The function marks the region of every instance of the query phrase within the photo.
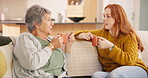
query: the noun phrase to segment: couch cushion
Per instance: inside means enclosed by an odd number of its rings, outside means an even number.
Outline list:
[[[98,60],[98,55],[96,47],[93,47],[91,42],[87,41],[84,41],[76,40],[72,46],[72,50],[70,55],[69,53],[69,57],[67,57],[68,61],[68,75],[71,76],[82,76],[91,75],[95,72],[99,70],[103,70],[102,69]]]
[[[2,67],[0,67],[5,69],[3,69],[4,71],[3,72],[7,71],[5,72],[7,73],[2,73],[5,75],[2,77],[7,78],[12,78],[11,68],[12,66],[12,55],[13,51],[12,53],[13,49],[13,46],[11,41],[9,44],[2,46],[0,46],[0,51],[3,57],[0,57],[0,59],[4,61],[5,59],[6,61],[7,62],[3,62],[7,65],[2,65]],[[0,62],[1,62],[1,61],[0,60]],[[7,69],[6,70],[6,68],[7,68]],[[2,69],[0,69],[0,70],[1,70]]]
[[[148,68],[148,31],[138,31],[137,33],[139,36],[144,46],[144,50],[141,54],[142,59]]]

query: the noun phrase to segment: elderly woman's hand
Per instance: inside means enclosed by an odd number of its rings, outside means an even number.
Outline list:
[[[66,45],[70,45],[71,46],[75,40],[75,38],[73,32],[69,32],[71,33],[67,33],[67,38],[68,36]]]
[[[62,46],[63,39],[62,38],[60,35],[58,35],[53,38],[48,46],[52,48],[52,49],[61,48]]]
[[[65,45],[65,52],[70,53],[71,51],[71,47],[75,40],[75,38],[73,32],[69,33],[67,33],[67,41]]]

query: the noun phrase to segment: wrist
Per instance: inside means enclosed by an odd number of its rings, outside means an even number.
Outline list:
[[[66,44],[65,47],[65,52],[67,53],[71,53],[71,50],[72,44]]]
[[[111,52],[114,47],[114,45],[113,43],[112,47],[109,48],[109,49]]]
[[[65,46],[72,46],[72,44],[67,44],[69,43],[65,44]]]
[[[52,43],[49,43],[49,46],[53,51],[54,47]]]

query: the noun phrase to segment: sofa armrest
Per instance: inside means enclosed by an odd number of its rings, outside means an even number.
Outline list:
[[[139,53],[142,55],[140,55],[143,61],[148,68],[148,31],[137,31],[137,33],[139,36],[142,42],[144,47],[144,51]]]
[[[101,66],[98,60],[98,53],[96,47],[92,46],[92,43],[89,41],[76,40],[72,46],[72,50],[70,55],[69,53],[69,56],[67,58],[67,64],[68,68],[67,66],[68,71],[68,75],[71,76],[87,76],[91,75],[95,72],[101,70],[102,70]]]

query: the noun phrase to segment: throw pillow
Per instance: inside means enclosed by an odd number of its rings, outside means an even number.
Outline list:
[[[4,70],[2,73],[3,73],[3,78],[12,78],[12,74],[11,70],[12,66],[12,61],[13,47],[12,42],[9,43],[9,44],[2,46],[0,46],[0,50],[2,54],[3,52],[4,57],[3,55],[3,59],[1,56],[0,59],[4,61],[5,60],[6,60],[6,64],[5,62],[6,65],[2,65],[4,66],[0,68],[4,68],[7,68],[7,70],[5,69]],[[7,71],[6,72],[4,75],[5,70]]]
[[[0,78],[2,78],[6,72],[7,68],[7,66],[5,65],[7,65],[6,61],[6,57],[5,57],[3,52],[1,50],[0,53]]]
[[[0,36],[0,46],[6,45],[7,44],[11,42],[11,41],[10,37],[6,36]]]

